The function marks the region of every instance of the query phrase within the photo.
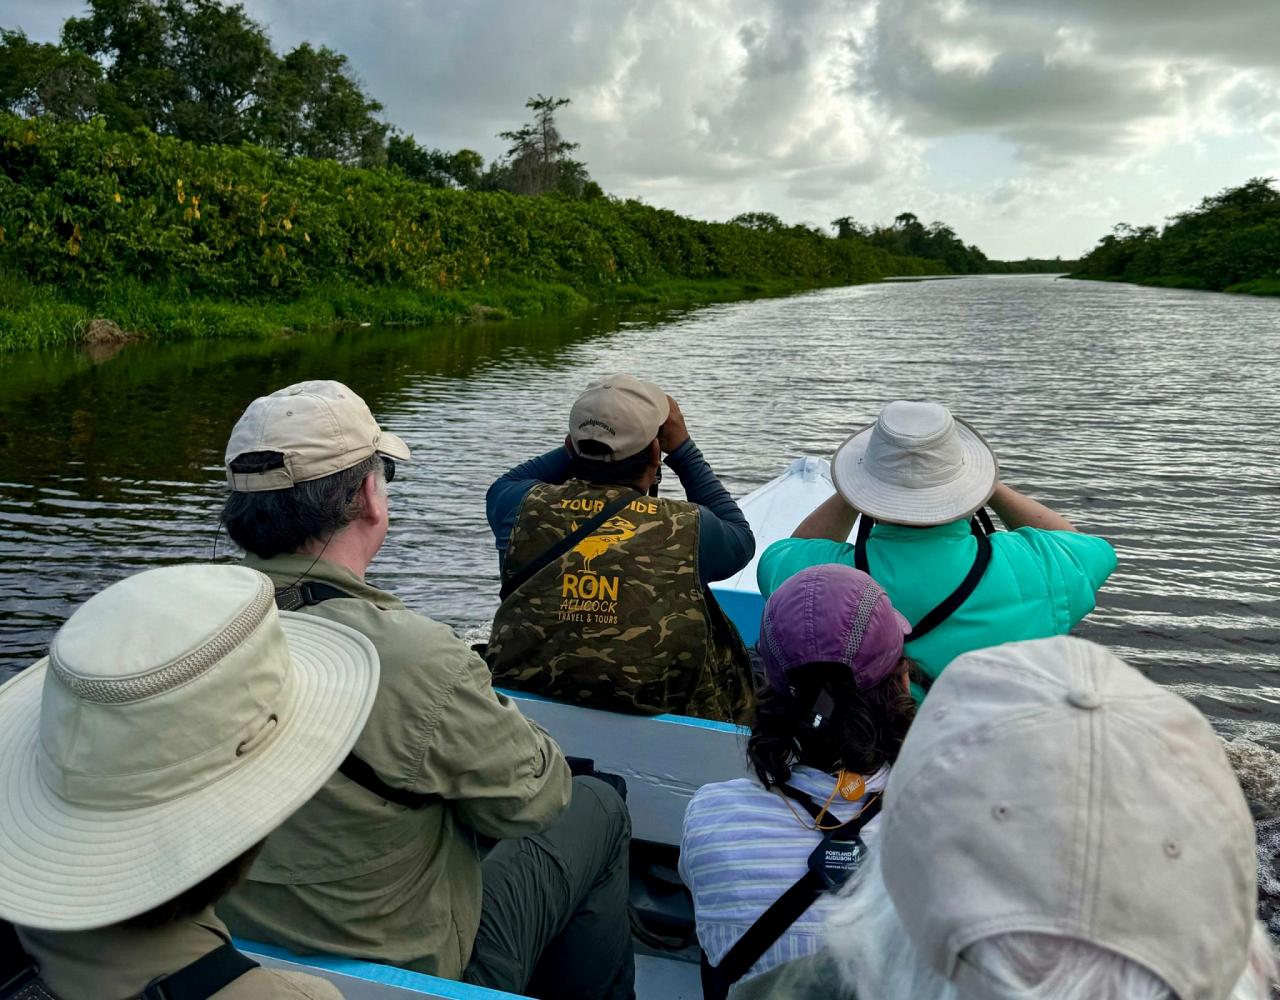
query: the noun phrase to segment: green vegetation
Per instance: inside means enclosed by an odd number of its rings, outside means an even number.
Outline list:
[[[1121,223],[1081,260],[1072,277],[1125,281],[1166,287],[1202,289],[1265,295],[1280,295],[1280,193],[1271,179],[1254,178],[1242,185],[1203,199],[1198,207],[1172,217],[1161,232],[1153,226],[1135,227]]]
[[[9,277],[1,282],[0,346],[9,348],[73,340],[86,318],[105,315],[126,329],[164,337],[240,336],[342,323],[425,322],[485,315],[525,315],[599,302],[671,297],[696,301],[727,295],[876,280],[886,275],[939,273],[938,263],[894,256],[861,240],[836,240],[801,226],[783,233],[696,221],[632,201],[434,189],[392,170],[346,167],[332,160],[287,157],[256,147],[201,146],[145,131],[114,133],[99,119],[83,125],[0,116],[0,271]],[[692,289],[696,282],[711,282],[701,294]]]

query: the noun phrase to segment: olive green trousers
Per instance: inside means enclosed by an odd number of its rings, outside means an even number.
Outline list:
[[[628,1000],[634,996],[634,959],[628,914],[630,821],[625,803],[613,788],[592,777],[575,777],[570,805],[551,828],[541,834],[499,842],[482,862],[483,893],[480,922],[471,958],[463,974],[464,982],[534,997]]]

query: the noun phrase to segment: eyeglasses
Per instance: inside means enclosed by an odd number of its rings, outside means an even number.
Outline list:
[[[390,458],[384,455],[378,455],[382,462],[384,474],[384,482],[389,483],[394,480],[396,473],[396,466],[394,461]],[[344,502],[349,505],[361,488],[362,482],[350,490],[346,496]]]

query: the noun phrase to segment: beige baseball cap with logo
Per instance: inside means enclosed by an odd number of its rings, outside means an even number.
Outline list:
[[[931,968],[951,980],[980,983],[982,974],[963,960],[964,949],[986,937],[1016,931],[1079,939],[1123,956],[1157,974],[1183,1000],[1226,998],[1245,969],[1256,908],[1255,833],[1250,811],[1221,744],[1205,717],[1183,698],[1155,684],[1103,647],[1078,638],[1058,637],[1003,645],[964,654],[950,664],[932,688],[894,763],[886,793],[880,842],[885,886],[911,939]]]
[[[331,380],[314,380],[297,383],[254,400],[234,426],[224,455],[230,489],[239,492],[279,490],[344,471],[377,453],[402,461],[410,460],[410,451],[402,439],[380,428],[364,400],[344,384]],[[279,454],[281,464],[249,471],[232,471],[232,462],[254,452]]]
[[[639,453],[655,439],[659,429],[669,416],[670,404],[666,393],[656,384],[640,380],[628,374],[618,373],[592,381],[572,406],[570,416],[570,438],[576,450],[583,441],[597,442],[608,447],[609,453],[588,452],[584,457],[607,462],[622,461]]]

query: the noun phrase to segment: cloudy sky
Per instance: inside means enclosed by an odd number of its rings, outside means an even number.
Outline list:
[[[745,210],[774,211],[786,220],[823,224],[846,213],[864,221],[888,221],[901,210],[946,222],[993,257],[1078,255],[1117,222],[1154,223],[1217,190],[1258,175],[1280,175],[1280,0],[469,0],[246,0],[245,6],[269,31],[278,49],[309,39],[345,52],[391,121],[427,145],[501,153],[495,132],[520,124],[525,98],[537,92],[573,98],[561,123],[605,190],[704,218],[723,219]],[[0,24],[53,39],[63,18],[83,8],[79,0],[5,0]]]

